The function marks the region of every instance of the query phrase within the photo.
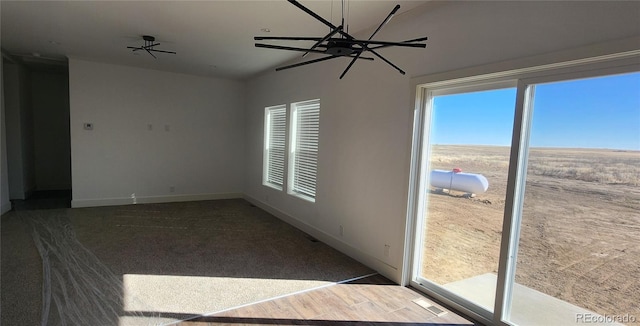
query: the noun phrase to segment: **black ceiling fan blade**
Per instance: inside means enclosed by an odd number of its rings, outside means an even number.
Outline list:
[[[418,42],[427,41],[428,39],[429,38],[425,36],[425,37],[403,41],[400,43],[405,43]]]
[[[378,54],[374,51],[368,49],[368,44],[375,44],[372,39],[391,19],[400,8],[400,4],[397,4],[371,35],[366,42],[361,42],[361,43],[356,40],[351,41],[355,43],[358,42],[363,48],[363,50],[372,52],[373,54],[377,56],[384,61],[396,68],[402,75],[406,73],[386,59]],[[342,79],[350,69],[362,52],[359,52],[357,56],[350,63],[338,79]],[[392,44],[394,42],[384,42],[388,45]],[[379,44],[381,42],[375,42]]]
[[[337,26],[334,25],[330,22],[326,20],[301,4],[295,0],[287,0],[291,3],[308,14],[315,18],[319,21],[331,28],[332,30],[336,30]],[[339,33],[349,39],[353,39],[353,37],[347,33],[341,30],[340,29]]]
[[[144,50],[143,49],[142,47],[133,47],[129,46],[126,48],[132,49],[133,52],[140,50]]]
[[[280,67],[276,68],[276,71],[278,71],[297,67],[314,63],[324,61],[331,59],[343,57],[354,57],[355,59],[355,56],[344,56],[332,55],[330,56],[316,59],[303,62],[287,66]],[[360,59],[369,60],[371,61],[375,59],[368,57],[360,57],[356,59]]]
[[[371,45],[380,45],[386,47],[393,46],[406,47],[425,48],[427,44],[421,43],[414,43],[396,42],[378,41],[352,40],[352,43],[355,44],[364,45],[362,44]]]
[[[397,4],[383,21],[378,27],[372,34],[369,38],[370,41],[379,31],[382,27],[388,23],[395,14],[400,8],[400,6],[401,5]]]
[[[339,56],[332,55],[332,56],[325,57],[307,61],[291,65],[276,68],[276,71],[278,71],[293,68],[310,64],[341,57]]]
[[[292,40],[311,41],[318,41],[322,39],[323,38],[317,37],[271,37],[261,36],[257,36],[253,38],[255,39],[253,40]]]
[[[315,43],[310,49],[310,50],[314,50],[315,49],[320,45],[329,39],[338,32],[343,29],[343,28],[342,24],[335,29],[333,30],[320,40]],[[303,54],[302,57],[306,57],[309,53],[309,51]]]
[[[325,52],[324,51],[316,50],[311,50],[306,48],[286,47],[288,46],[271,45],[267,44],[255,43],[255,47],[266,48],[282,50],[298,51],[305,52],[309,51],[309,52],[325,54]]]
[[[156,56],[152,54],[150,50],[145,48],[146,51],[153,57],[155,58],[153,59],[157,59],[157,57]]]
[[[358,53],[352,60],[346,68],[342,73],[339,78],[340,79],[342,79],[350,69],[360,56],[362,53],[363,52],[358,52]]]
[[[154,43],[156,44],[151,44],[143,46],[142,48],[146,49],[150,49],[155,46],[160,45],[160,43]]]
[[[172,51],[159,50],[153,49],[148,49],[148,51],[159,52],[163,53],[176,54],[176,52]]]
[[[407,74],[400,68],[382,56],[372,49],[366,48],[365,49],[373,54],[390,65],[403,75]]]
[[[376,49],[388,47],[392,46],[409,47],[415,47],[426,48],[426,44],[417,44],[414,42],[420,42],[428,40],[428,37],[423,37],[415,39],[399,42],[388,42],[372,41],[368,43],[371,44],[379,45],[377,46],[368,48],[374,50]]]
[[[361,45],[365,44],[370,45],[368,44],[379,45],[384,45],[384,47],[392,46],[413,47],[418,47],[422,48],[426,47],[426,44],[420,43],[414,43],[426,38],[415,39],[417,40],[412,40],[397,42],[384,41],[370,40],[350,39],[350,40],[332,38],[330,41],[339,41],[343,43]]]

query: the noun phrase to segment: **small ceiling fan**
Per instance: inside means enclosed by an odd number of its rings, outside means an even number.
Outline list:
[[[142,37],[144,41],[144,45],[140,47],[133,47],[129,46],[126,48],[132,49],[132,53],[140,50],[144,50],[156,59],[158,58],[151,52],[158,52],[163,53],[176,54],[176,52],[171,51],[167,51],[154,49],[155,46],[160,45],[160,43],[155,43],[155,37],[147,35],[143,35]]]
[[[339,78],[342,79],[357,60],[361,59],[368,60],[375,60],[371,57],[363,57],[362,54],[368,52],[382,60],[404,75],[404,71],[377,52],[378,49],[394,46],[417,48],[425,48],[426,44],[418,42],[426,41],[429,38],[425,37],[398,42],[373,41],[373,38],[380,30],[384,25],[388,23],[395,13],[400,9],[400,5],[396,5],[388,15],[367,40],[361,40],[357,39],[344,30],[344,13],[342,18],[342,22],[340,26],[336,26],[301,4],[295,0],[286,0],[332,29],[329,33],[323,37],[278,37],[256,36],[253,40],[260,41],[264,40],[313,41],[316,43],[310,48],[302,48],[259,43],[255,43],[255,47],[304,52],[303,57],[311,53],[316,53],[326,55],[320,58],[277,68],[276,71],[297,67],[341,57],[347,57],[352,59]]]

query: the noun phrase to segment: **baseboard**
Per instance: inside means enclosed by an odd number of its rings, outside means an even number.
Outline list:
[[[374,270],[393,281],[400,284],[402,276],[401,270],[388,264],[381,260],[325,232],[298,219],[253,197],[244,194],[244,199],[266,211],[287,223],[297,228],[319,240],[335,249],[356,260]]]
[[[11,210],[12,208],[12,203],[10,202],[6,202],[8,203],[2,204],[0,206],[0,215],[2,215]]]
[[[140,204],[177,202],[210,200],[243,198],[242,193],[216,193],[214,194],[198,194],[182,195],[160,196],[141,196],[122,198],[110,198],[88,199],[72,199],[71,204],[72,208],[125,205]]]

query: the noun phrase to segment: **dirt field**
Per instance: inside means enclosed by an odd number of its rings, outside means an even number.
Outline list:
[[[632,315],[640,319],[640,151],[626,151],[578,149],[532,149],[529,156],[528,171],[517,263],[516,282],[600,314],[613,315]],[[446,169],[461,168],[463,172],[483,174],[489,181],[489,191],[470,199],[461,192],[444,193],[432,191],[429,200],[423,275],[439,284],[443,284],[490,272],[497,273],[500,238],[505,202],[509,154],[509,148],[482,146],[434,146],[432,154],[431,169]]]

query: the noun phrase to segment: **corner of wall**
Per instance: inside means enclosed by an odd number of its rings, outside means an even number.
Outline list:
[[[395,267],[391,266],[386,263],[347,243],[340,240],[329,234],[298,219],[251,196],[244,194],[244,199],[289,224],[310,235],[335,249],[365,265],[391,280],[399,284],[402,279],[402,271]]]

